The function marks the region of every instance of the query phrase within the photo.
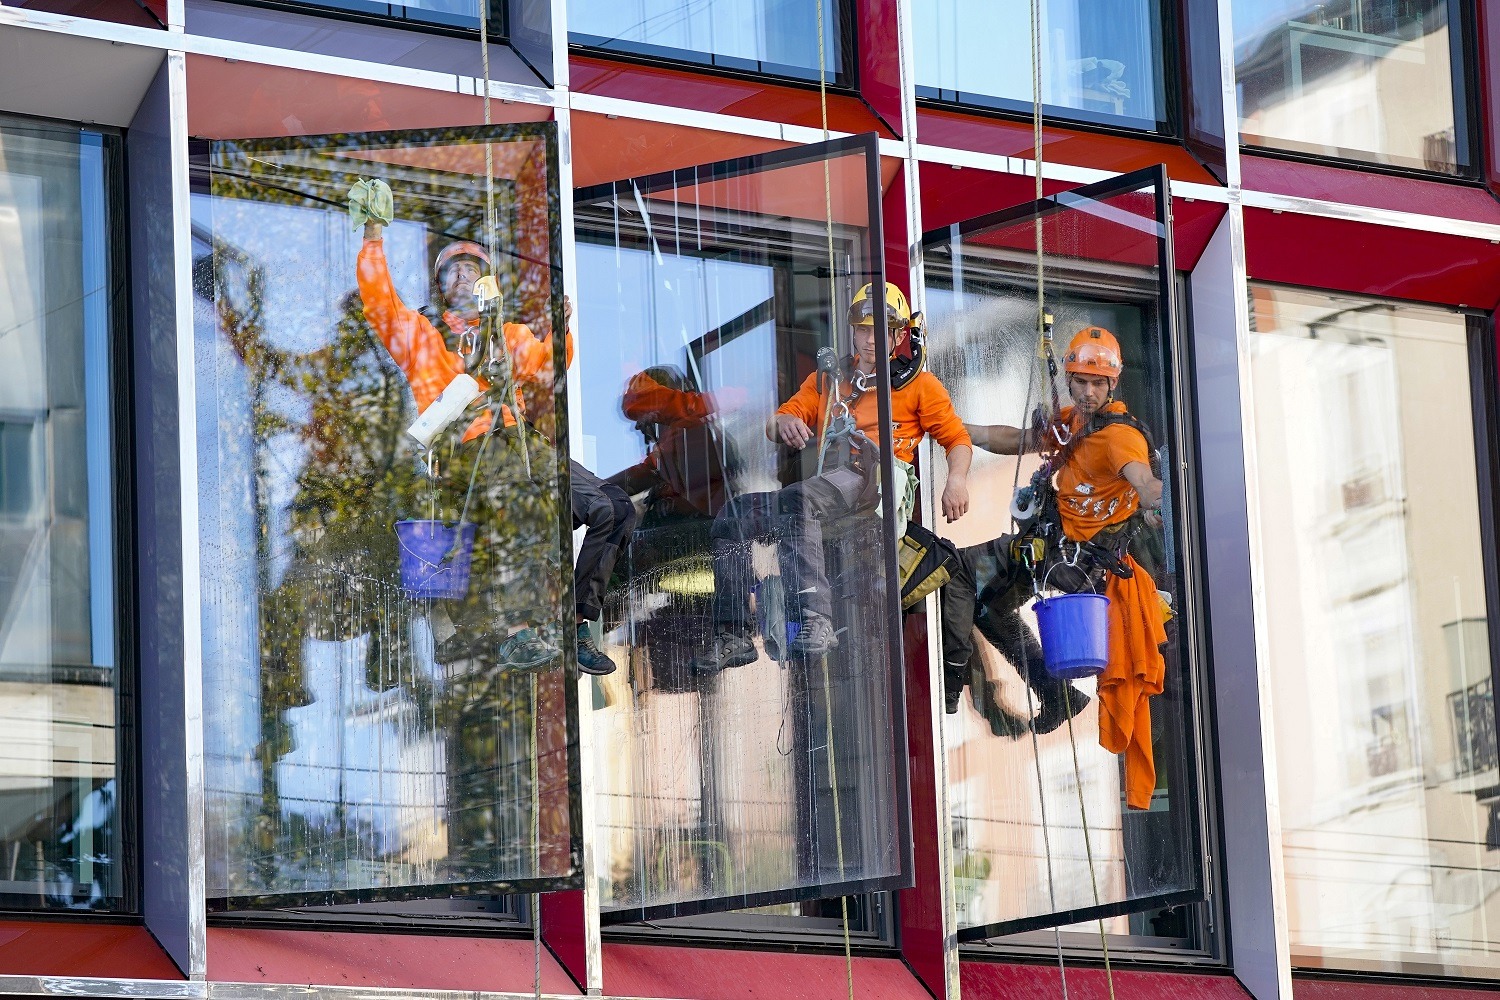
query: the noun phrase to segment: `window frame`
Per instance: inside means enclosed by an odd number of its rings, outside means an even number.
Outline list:
[[[603,940],[633,943],[690,944],[719,947],[812,950],[843,950],[844,934],[838,917],[751,914],[739,909],[603,926]],[[849,896],[851,913],[859,905],[870,920],[870,926],[849,931],[850,949],[857,953],[888,956],[898,951],[899,892],[877,891]]]
[[[886,603],[890,678],[893,765],[892,786],[898,873],[887,875],[674,902],[600,909],[599,918],[603,926],[632,924],[788,903],[910,888],[914,874],[914,849],[908,761],[903,641],[898,588],[887,585]],[[782,168],[821,163],[856,152],[863,155],[866,183],[870,275],[873,284],[881,284],[889,277],[883,252],[879,136],[871,132],[596,184],[573,191],[575,226],[568,238],[578,240],[576,207],[614,198],[673,190],[681,186],[757,175]],[[888,336],[883,319],[877,325],[878,416],[882,426],[891,427],[889,353],[881,348]],[[887,581],[898,580],[896,561],[898,540],[894,535],[895,509],[889,492],[882,492],[879,505],[882,537],[890,540],[884,555]],[[892,481],[893,449],[881,448],[881,474],[886,482]]]
[[[1164,429],[1180,483],[1173,483],[1182,592],[1177,619],[1184,688],[1183,737],[1192,768],[1193,803],[1183,819],[1198,850],[1197,887],[974,927],[958,927],[958,946],[1015,949],[1002,943],[1005,936],[1140,912],[1162,906],[1202,904],[1210,915],[1203,931],[1211,944],[1222,921],[1216,918],[1217,879],[1209,846],[1218,836],[1211,807],[1219,803],[1212,777],[1216,758],[1211,752],[1214,728],[1210,698],[1212,679],[1209,627],[1203,579],[1207,540],[1201,527],[1201,487],[1198,477],[1200,444],[1195,418],[1197,400],[1185,288],[1175,264],[1170,195],[1166,165],[1158,164],[923,233],[922,250],[951,245],[955,239],[973,232],[1068,211],[1068,200],[1101,200],[1152,186],[1158,216],[1167,231],[1158,246],[1159,293],[1156,314],[1166,327],[1164,338],[1167,385],[1163,386],[1171,417]]]
[[[1184,134],[1184,88],[1182,83],[1184,69],[1180,43],[1182,31],[1178,0],[1161,0],[1158,12],[1161,46],[1161,113],[1153,128],[1132,123],[1145,120],[1093,114],[1052,104],[1042,104],[1043,125],[1136,138],[1153,138],[1176,143]],[[1030,123],[1034,118],[1031,101],[1005,98],[960,90],[946,90],[915,82],[914,87],[918,106],[938,110],[957,111],[1009,121]],[[942,2],[938,0],[912,0],[914,7],[923,2]],[[921,75],[914,65],[914,80]]]
[[[569,862],[572,870],[566,875],[540,875],[527,879],[418,884],[305,892],[275,892],[236,896],[206,896],[205,905],[209,919],[285,907],[311,909],[367,903],[380,904],[577,890],[585,876],[582,807],[582,764],[577,733],[581,723],[576,673],[565,665],[560,669],[567,740]],[[554,120],[267,138],[196,140],[190,145],[189,162],[192,193],[213,198],[210,180],[219,148],[246,142],[265,148],[296,150],[344,136],[358,136],[369,149],[391,149],[415,135],[445,135],[445,143],[430,142],[428,147],[482,142],[531,141],[542,145],[548,170],[548,194],[561,190],[559,126]],[[553,293],[550,307],[553,329],[565,329],[564,300],[570,292],[563,263],[563,215],[560,201],[547,209],[548,245]],[[558,489],[567,490],[569,458],[569,409],[565,359],[557,351],[553,362],[559,366],[554,389],[559,465]],[[558,538],[571,555],[571,516],[566,504],[558,505]],[[564,573],[563,606],[572,606],[572,573]],[[563,645],[564,658],[573,655],[570,642]],[[201,460],[197,442],[191,443],[196,462]],[[202,374],[195,365],[194,379]]]
[[[819,85],[817,69],[718,55],[714,53],[641,42],[603,44],[612,40],[600,36],[575,30],[570,27],[567,36],[568,52],[645,66],[674,69],[765,83],[769,82],[802,87]],[[857,92],[859,85],[859,52],[856,19],[858,15],[855,0],[823,0],[837,5],[839,20],[836,36],[842,68],[827,74],[826,85],[829,90],[848,94]]]
[[[1470,162],[1449,173],[1403,164],[1378,162],[1353,156],[1343,156],[1312,151],[1283,140],[1268,138],[1269,145],[1246,141],[1238,102],[1236,100],[1234,129],[1243,155],[1309,163],[1349,170],[1472,187],[1483,186],[1487,152],[1482,114],[1482,82],[1479,64],[1481,40],[1475,6],[1455,0],[1445,0],[1449,9],[1450,88],[1454,98],[1455,149],[1466,149]]]
[[[140,790],[143,779],[137,714],[141,641],[136,622],[135,578],[138,533],[135,488],[133,332],[129,290],[133,283],[124,131],[114,126],[72,123],[0,111],[0,129],[16,129],[72,139],[81,162],[83,145],[96,141],[99,149],[104,218],[98,234],[106,279],[107,359],[109,441],[103,446],[111,461],[109,486],[114,628],[114,748],[120,879],[116,905],[98,909],[26,908],[8,905],[0,895],[0,916],[12,919],[139,923],[141,918],[144,881],[141,846]]]

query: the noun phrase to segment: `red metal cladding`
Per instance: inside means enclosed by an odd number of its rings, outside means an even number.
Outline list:
[[[18,2],[7,0],[7,5],[52,13],[148,28],[165,28],[167,16],[166,0],[142,0],[141,4],[132,0],[22,0]]]
[[[1119,1000],[1247,1000],[1251,995],[1233,978],[1227,975],[1180,974],[1118,970],[1113,971],[1113,993],[1104,970],[1071,968],[1067,972],[1068,995],[1076,1000],[1105,1000],[1112,996]],[[1061,973],[1055,964],[1020,965],[980,962],[962,962],[961,967],[962,993],[964,1000],[1055,1000],[1062,995]],[[1299,986],[1298,1000],[1304,1000]]]
[[[208,932],[208,981],[299,985],[315,984],[403,989],[427,989],[531,993],[534,982],[534,954],[531,940],[460,937],[209,927]],[[541,956],[543,992],[578,996],[579,992],[566,972],[544,947]]]
[[[577,985],[586,982],[586,952],[584,899],[582,890],[542,894],[540,898],[543,939]]]
[[[681,108],[820,128],[821,114],[818,90],[813,88],[693,72],[575,55],[569,58],[572,91],[654,104],[666,103]],[[893,134],[860,98],[837,92],[828,94],[829,129],[856,134],[874,131],[890,138]]]
[[[774,953],[734,950],[608,943],[604,944],[604,984],[607,995],[698,1000],[842,1000],[849,996],[843,955]],[[928,993],[899,958],[853,958],[854,995],[892,1000],[932,1000]]]
[[[1245,210],[1247,270],[1251,280],[1299,285],[1352,293],[1492,310],[1500,296],[1500,249],[1485,240],[1263,210]]]
[[[926,163],[922,167],[921,179],[923,226],[930,231],[1030,201],[1034,195],[1033,179],[1025,176],[997,173],[969,168],[955,169],[947,165]],[[1178,198],[1173,201],[1175,262],[1178,270],[1191,270],[1196,264],[1226,210],[1224,205],[1205,201],[1189,201]],[[1045,181],[1044,192],[1049,195],[1078,186],[1054,181]]]
[[[1248,191],[1260,191],[1407,212],[1413,212],[1467,221],[1500,224],[1500,204],[1482,187],[1409,177],[1383,174],[1251,154],[1241,157],[1243,186]]]
[[[1295,1000],[1459,1000],[1462,996],[1475,996],[1475,989],[1409,985],[1369,981],[1358,982],[1320,979],[1295,979],[1294,984]]]
[[[1218,185],[1213,175],[1184,148],[1173,142],[1064,129],[1048,125],[1043,130],[1043,157],[1047,161],[1123,173],[1160,163],[1166,163],[1172,179]],[[1032,128],[1029,123],[923,107],[918,113],[918,139],[925,144],[1031,159],[1033,150]]]
[[[902,128],[902,93],[900,79],[897,4],[892,0],[856,0],[855,5],[859,70],[859,86],[862,97],[893,133],[900,136]]]
[[[925,616],[913,615],[905,619],[904,637],[910,792],[914,846],[914,887],[901,891],[898,910],[900,916],[902,957],[935,997],[944,997],[944,937],[940,891],[941,869],[937,837],[947,834],[938,829],[936,776],[933,764],[935,739],[931,718],[931,697]]]
[[[145,927],[137,926],[33,921],[0,921],[0,973],[8,975],[88,977],[166,980],[182,980],[186,978]]]
[[[1500,43],[1500,0],[1476,0],[1477,21],[1480,112],[1481,131],[1485,153],[1484,174],[1490,192],[1500,198],[1500,88]]]

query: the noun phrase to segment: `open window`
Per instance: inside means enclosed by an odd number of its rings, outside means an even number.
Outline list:
[[[579,829],[567,441],[562,395],[567,357],[553,125],[531,125],[213,143],[201,160],[192,214],[196,321],[207,817],[208,895],[216,910],[542,890],[577,885]]]
[[[1148,720],[1124,687],[1053,677],[1036,638],[1035,592],[1066,591],[1067,569],[1045,557],[1027,571],[1028,547],[1010,544],[1019,527],[1010,500],[1041,463],[1031,446],[1021,459],[975,450],[969,515],[937,529],[968,550],[976,569],[979,604],[965,695],[946,723],[960,938],[974,941],[1103,918],[1110,934],[1182,938],[1186,904],[1204,899],[1194,676],[1197,603],[1193,597],[1191,489],[1180,433],[1182,365],[1174,305],[1174,272],[1165,170],[1153,167],[926,234],[924,249],[931,369],[947,385],[959,413],[970,425],[1061,428],[1049,422],[1084,403],[1072,394],[1070,342],[1102,329],[1117,342],[1124,369],[1100,413],[1123,404],[1132,421],[1083,425],[1055,463],[1087,471],[1055,476],[1059,512],[1038,514],[1058,521],[1061,559],[1077,558],[1076,538],[1100,539],[1118,528],[1121,547],[1171,606],[1160,693],[1146,699]],[[1160,515],[1112,463],[1101,473],[1085,464],[1084,436],[1112,427],[1162,485]],[[1130,750],[1119,756],[1100,745],[1101,709],[1136,724],[1134,739],[1154,749],[1154,775],[1144,773]],[[1044,304],[1051,318],[1053,371],[1039,353],[1038,265]],[[1113,596],[1110,615],[1134,608],[1154,614],[1148,589],[1134,605]],[[940,457],[932,488],[941,489],[947,473]],[[1091,518],[1096,535],[1081,534],[1079,518]]]
[[[631,493],[642,513],[628,550],[618,561],[604,616],[604,646],[624,667],[598,683],[595,696],[599,838],[596,854],[604,920],[616,922],[765,906],[900,886],[908,878],[910,849],[891,490],[817,510],[757,498],[793,496],[843,461],[816,443],[838,437],[828,408],[812,417],[817,439],[797,450],[769,438],[768,419],[795,393],[826,385],[851,352],[848,310],[865,284],[881,288],[880,172],[874,137],[864,136],[605,184],[577,192],[575,217],[580,285],[583,464]],[[878,415],[868,473],[891,482],[884,313],[876,327],[878,367],[863,404]],[[797,648],[818,595],[837,642],[820,654]],[[716,647],[716,638],[732,624],[741,645]]]

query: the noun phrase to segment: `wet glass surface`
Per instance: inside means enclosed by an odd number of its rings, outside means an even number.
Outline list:
[[[842,456],[826,405],[808,419],[831,449],[785,447],[768,439],[768,418],[802,387],[817,386],[820,355],[833,364],[851,352],[845,316],[859,287],[879,277],[872,212],[871,146],[859,139],[589,189],[577,201],[581,336],[589,347],[582,366],[583,463],[633,495],[641,516],[630,545],[617,564],[604,615],[604,646],[625,667],[598,682],[595,692],[599,835],[596,870],[607,920],[654,917],[838,894],[837,886],[891,884],[905,877],[906,806],[903,726],[888,567],[893,552],[880,502],[866,493],[890,434],[870,422],[871,455]],[[814,614],[825,615],[837,645],[823,653],[798,650]],[[826,477],[856,470],[854,497],[830,496]],[[861,415],[885,406],[885,389],[871,385]]]
[[[575,873],[577,774],[573,746],[571,542],[565,507],[564,344],[553,139],[549,125],[216,143],[193,208],[207,785],[209,896],[222,906],[331,902],[561,886]],[[484,295],[484,276],[493,276],[498,297]]]
[[[935,529],[959,545],[974,571],[978,598],[962,695],[945,721],[960,933],[969,940],[1111,915],[1110,932],[1155,935],[1150,911],[1197,897],[1201,883],[1191,683],[1184,621],[1171,621],[1159,661],[1150,641],[1122,643],[1119,622],[1161,615],[1163,599],[1180,615],[1186,593],[1180,557],[1182,483],[1175,471],[1174,383],[1164,239],[1152,170],[1145,180],[1120,179],[1045,201],[1040,232],[1045,299],[1052,321],[1055,378],[1039,353],[1035,216],[1022,209],[927,235],[925,254],[931,368],[951,391],[958,413],[974,427],[1034,428],[1049,454],[1058,501],[1029,521],[1009,504],[1018,487],[1038,491],[1036,445],[1018,460],[978,433],[969,489],[975,503],[966,518]],[[1108,595],[1110,665],[1104,678],[1060,679],[1046,664],[1033,597],[1093,591]],[[1123,368],[1109,403],[1140,423],[1084,424],[1067,370],[1072,343],[1088,343],[1089,328],[1106,330],[1117,342]],[[1132,460],[1164,486],[1159,516],[1123,473]],[[1138,591],[1123,590],[1103,551],[1118,554]],[[1161,693],[1131,688],[1122,678],[1152,673]],[[1024,537],[1043,537],[1046,553],[1028,565]],[[1154,773],[1139,766],[1141,745],[1154,749]],[[1077,639],[1078,626],[1058,629],[1057,645]],[[1135,737],[1121,754],[1118,733],[1132,723]],[[946,468],[940,457],[933,483],[940,490]],[[1102,546],[1079,555],[1079,540]],[[1075,570],[1093,565],[1086,582]]]
[[[0,733],[0,906],[13,909],[119,910],[126,904],[126,872],[122,869],[126,806],[117,759],[117,710],[120,676],[117,625],[113,390],[118,383],[113,358],[121,284],[114,277],[110,238],[116,141],[96,133],[0,118]]]

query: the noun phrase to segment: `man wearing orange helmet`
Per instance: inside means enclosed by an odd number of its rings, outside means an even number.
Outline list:
[[[909,476],[917,445],[929,433],[946,449],[950,471],[940,506],[948,520],[955,520],[968,510],[967,474],[972,454],[967,432],[940,380],[922,368],[918,323],[900,289],[888,282],[881,297],[871,283],[859,289],[847,314],[854,353],[838,362],[828,351],[828,365],[808,375],[796,393],[770,417],[766,436],[796,451],[816,443],[826,461],[820,474],[777,491],[739,496],[720,509],[713,526],[715,584],[714,637],[695,659],[695,668],[704,673],[750,663],[757,658],[748,600],[752,582],[751,542],[777,539],[782,586],[789,599],[788,618],[799,625],[786,650],[796,656],[820,656],[838,645],[822,548],[822,523],[873,508],[877,501],[878,442],[882,439],[877,401],[875,318],[883,308],[891,354],[890,433],[898,480],[893,489],[899,518],[909,513],[915,482]],[[842,426],[829,431],[829,416],[838,412]]]
[[[1130,541],[1148,514],[1160,509],[1163,485],[1155,470],[1150,432],[1114,395],[1123,367],[1120,345],[1110,330],[1090,325],[1073,336],[1063,360],[1071,406],[1063,407],[1050,424],[1028,430],[1010,426],[967,426],[976,446],[1001,454],[1042,453],[1046,464],[1021,497],[1020,532],[963,550],[981,588],[975,619],[988,638],[985,625],[1009,619],[1032,593],[1034,581],[1068,593],[1101,589],[1110,599],[1109,663],[1100,680],[1100,743],[1111,752],[1125,754],[1127,803],[1134,808],[1147,808],[1155,782],[1147,697],[1160,693],[1165,668],[1159,646],[1166,641],[1163,610],[1150,574],[1129,554]],[[1072,686],[1042,679],[1038,647],[1027,643],[1025,671],[1052,718],[1032,723],[1035,728],[1054,727],[1087,702]]]

